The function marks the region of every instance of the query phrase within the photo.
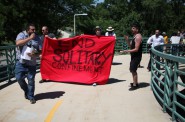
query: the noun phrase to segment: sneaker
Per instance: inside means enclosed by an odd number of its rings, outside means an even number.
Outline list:
[[[95,86],[98,84],[94,83],[91,85]]]
[[[41,83],[45,82],[45,80],[40,80],[39,83]]]
[[[138,87],[137,85],[132,87],[128,90],[131,91],[135,90],[139,88],[139,85]]]
[[[133,83],[130,83],[130,87],[134,87]],[[139,84],[137,82],[136,87],[139,87]]]
[[[37,103],[36,102],[36,100],[34,99],[30,99],[30,103],[33,104]]]
[[[138,65],[138,68],[144,68],[144,66]]]

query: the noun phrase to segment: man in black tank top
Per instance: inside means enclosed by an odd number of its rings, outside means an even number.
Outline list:
[[[137,69],[139,64],[140,64],[142,57],[142,36],[139,32],[140,27],[139,26],[138,24],[133,24],[131,30],[134,36],[134,38],[130,41],[129,42],[128,36],[124,36],[125,39],[127,43],[130,48],[130,50],[125,50],[121,52],[129,53],[131,54],[130,69],[129,67],[131,74],[132,72],[133,79],[133,83],[129,83],[131,84],[131,88],[128,90],[134,90],[138,88],[139,87],[138,82],[138,78]]]

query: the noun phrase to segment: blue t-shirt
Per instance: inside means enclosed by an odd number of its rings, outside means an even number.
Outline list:
[[[39,50],[41,49],[41,45],[42,43],[39,37],[39,36],[36,35],[34,39],[29,41],[28,43],[22,46],[17,46],[16,51],[16,59],[20,61],[20,63],[26,64],[31,66],[35,66],[36,64],[36,57],[31,58],[31,60],[26,60],[21,58],[21,55],[23,47],[26,46],[34,48],[35,50]],[[29,37],[28,33],[26,31],[22,31],[24,32],[21,32],[17,35],[16,40],[17,41],[23,39],[25,39]]]

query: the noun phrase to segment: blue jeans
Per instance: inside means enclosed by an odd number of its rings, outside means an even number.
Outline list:
[[[21,88],[24,92],[27,97],[29,98],[27,99],[34,99],[35,83],[35,82],[36,66],[30,66],[26,64],[23,64],[18,61],[16,62],[15,71],[15,77],[19,84]],[[26,83],[25,78],[27,78],[28,82],[29,83]]]

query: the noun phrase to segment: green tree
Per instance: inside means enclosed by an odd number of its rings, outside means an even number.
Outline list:
[[[95,4],[97,0],[49,0],[45,1],[31,0],[21,0],[17,1],[13,0],[0,0],[0,39],[3,40],[7,39],[8,40],[14,41],[17,34],[24,28],[27,23],[35,23],[39,34],[42,26],[47,24],[51,31],[55,33],[58,28],[73,27],[74,22],[73,20],[74,14],[88,13],[88,16],[82,17],[76,17],[76,26],[77,34],[85,33],[86,34],[94,34],[94,27],[97,25],[101,26],[104,34],[108,26],[112,26],[115,30],[117,36],[121,36],[124,34],[131,34],[130,29],[130,25],[134,22],[139,22],[141,26],[142,30],[142,34],[145,36],[149,36],[150,33],[156,29],[160,29],[162,31],[166,31],[169,36],[173,31],[176,31],[180,29],[184,29],[185,21],[185,0],[106,0],[102,3]]]
[[[7,39],[13,41],[15,40],[16,36],[19,32],[23,30],[28,23],[34,23],[37,28],[39,34],[42,26],[45,25],[49,26],[50,30],[51,31],[55,32],[59,28],[63,28],[66,26],[71,26],[73,22],[73,15],[76,13],[80,13],[88,11],[90,4],[94,2],[91,0],[67,0],[69,1],[61,0],[49,0],[45,1],[31,0],[21,0],[17,1],[13,0],[0,0],[0,39],[3,40]]]

